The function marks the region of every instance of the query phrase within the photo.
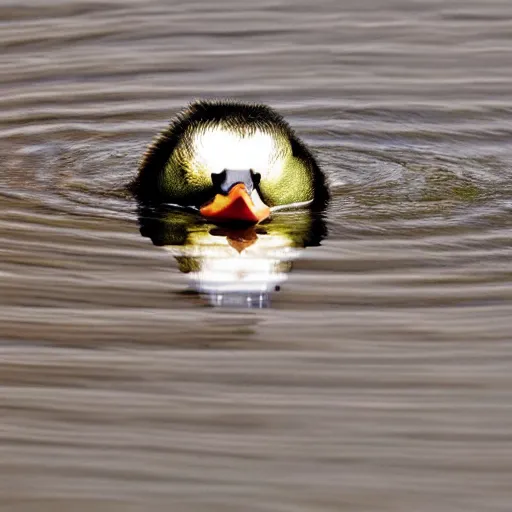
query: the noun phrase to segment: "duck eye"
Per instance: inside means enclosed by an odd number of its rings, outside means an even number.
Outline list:
[[[261,180],[261,174],[259,173],[255,173],[252,169],[251,171],[251,175],[254,185],[254,186],[258,186]]]
[[[226,177],[226,170],[221,171],[223,172],[217,173],[212,173],[211,176],[212,182],[214,186],[215,187],[219,188],[224,181]]]

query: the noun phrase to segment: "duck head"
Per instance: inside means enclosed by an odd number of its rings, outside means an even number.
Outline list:
[[[227,102],[202,101],[194,103],[178,115],[148,149],[141,162],[138,174],[130,187],[142,204],[167,204],[194,209],[212,223],[244,223],[255,224],[267,219],[274,210],[306,205],[315,209],[323,208],[329,198],[324,177],[314,157],[281,116],[267,106]]]

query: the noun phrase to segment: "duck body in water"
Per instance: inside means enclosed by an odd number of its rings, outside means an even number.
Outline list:
[[[267,106],[226,101],[199,101],[192,104],[178,115],[150,146],[142,159],[137,176],[131,184],[131,190],[140,201],[146,204],[169,204],[197,209],[203,217],[214,222],[238,221],[256,223],[268,218],[272,210],[302,206],[318,210],[325,207],[329,196],[325,179],[313,155],[279,114]]]

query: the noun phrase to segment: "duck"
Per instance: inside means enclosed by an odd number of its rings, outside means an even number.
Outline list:
[[[150,144],[141,160],[137,175],[130,185],[130,189],[140,203],[160,205],[165,204],[197,211],[206,221],[218,224],[233,222],[257,224],[270,218],[272,212],[282,209],[303,207],[318,211],[324,209],[329,199],[327,181],[314,156],[281,115],[270,106],[227,100],[199,100],[191,103],[171,120],[167,128]]]

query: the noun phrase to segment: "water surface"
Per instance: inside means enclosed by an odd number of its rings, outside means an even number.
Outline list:
[[[28,2],[0,4],[0,239],[0,507],[2,511],[91,510],[103,511],[175,510],[186,511],[510,511],[512,471],[512,243],[512,87],[512,4],[507,1],[389,1],[360,1],[167,2],[151,1],[69,2]],[[145,148],[175,112],[196,97],[227,97],[267,103],[278,109],[315,152],[331,184],[333,200],[325,216],[328,237],[304,249],[266,309],[213,308],[198,295],[186,293],[188,282],[173,255],[141,234],[137,205],[123,190]]]

